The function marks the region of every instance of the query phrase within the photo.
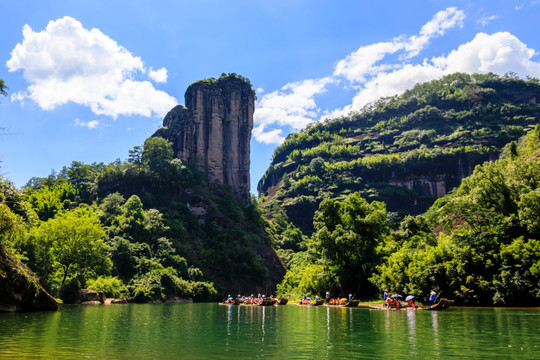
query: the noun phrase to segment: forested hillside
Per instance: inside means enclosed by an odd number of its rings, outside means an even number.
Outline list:
[[[435,200],[460,184],[462,179],[471,174],[475,166],[498,157],[503,146],[513,140],[517,140],[538,123],[540,116],[540,82],[536,79],[521,80],[511,74],[501,77],[494,74],[469,74],[457,73],[427,83],[419,84],[402,95],[382,99],[358,112],[336,119],[318,123],[298,133],[290,134],[282,145],[275,150],[272,163],[260,181],[258,188],[266,215],[274,218],[278,233],[299,227],[306,236],[314,232],[313,215],[324,198],[343,199],[350,194],[356,193],[369,201],[377,200],[385,203],[390,217],[401,218],[408,214],[420,214],[429,208]],[[294,235],[280,236],[283,249],[298,249],[301,235],[296,231]]]
[[[323,295],[329,289],[334,296],[351,293],[358,298],[371,298],[384,289],[392,292],[415,295],[419,301],[427,302],[428,293],[433,290],[443,297],[455,299],[458,304],[481,305],[540,305],[540,124],[517,142],[511,142],[504,148],[500,159],[477,166],[472,175],[463,180],[461,185],[434,203],[426,213],[416,216],[407,215],[397,226],[389,217],[384,203],[376,201],[369,202],[355,192],[342,200],[328,198],[322,201],[313,221],[315,231],[309,239],[304,238],[300,249],[293,254],[288,253],[290,269],[279,289],[279,293],[288,295],[315,294]],[[289,227],[288,235],[295,232]]]
[[[270,291],[283,276],[284,268],[270,246],[270,240],[264,229],[264,219],[256,205],[237,201],[228,186],[207,186],[202,172],[193,167],[189,167],[174,157],[170,142],[162,138],[150,137],[143,146],[131,149],[128,161],[119,160],[110,164],[86,164],[75,162],[46,178],[32,178],[22,190],[16,189],[6,178],[0,181],[0,223],[1,245],[7,247],[35,272],[47,291],[66,302],[76,301],[80,288],[89,288],[106,292],[109,297],[124,297],[136,302],[157,301],[179,298],[192,298],[196,301],[210,301],[227,291]]]

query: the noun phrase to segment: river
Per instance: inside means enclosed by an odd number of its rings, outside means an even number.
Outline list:
[[[128,304],[107,306],[85,305],[63,306],[55,312],[21,313],[0,316],[0,359],[245,359],[249,358],[280,359],[370,359],[421,358],[440,359],[457,358],[499,359],[520,358],[540,359],[540,309],[452,308],[440,312],[418,311],[388,311],[353,308],[302,307],[291,305],[271,307],[225,306],[214,304]]]

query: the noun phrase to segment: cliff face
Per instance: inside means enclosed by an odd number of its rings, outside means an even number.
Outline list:
[[[230,185],[237,197],[250,200],[250,142],[253,125],[254,95],[251,85],[242,79],[231,76],[225,76],[216,81],[201,81],[190,85],[185,94],[185,106],[176,106],[164,117],[163,128],[158,130],[153,136],[161,136],[171,141],[177,158],[186,163],[196,161],[198,165],[206,169],[208,182],[214,184],[225,184]]]
[[[0,312],[27,311],[56,310],[58,306],[54,298],[47,293],[40,284],[35,276],[28,268],[15,258],[0,244]]]
[[[540,85],[538,81],[488,75],[455,73],[427,83],[419,84],[399,96],[384,99],[357,113],[313,125],[296,134],[289,134],[284,142],[275,149],[272,162],[258,185],[259,194],[264,195],[263,209],[271,217],[276,206],[284,208],[290,220],[306,234],[313,232],[313,215],[324,198],[342,198],[355,191],[369,201],[376,200],[386,202],[387,210],[403,216],[423,213],[440,197],[459,185],[462,179],[470,175],[476,165],[496,159],[504,145],[517,140],[540,119]]]

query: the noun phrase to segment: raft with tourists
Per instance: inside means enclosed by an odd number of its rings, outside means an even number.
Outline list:
[[[310,297],[306,299],[302,299],[297,303],[295,303],[295,305],[300,306],[320,306],[324,304],[324,299],[316,299],[315,301],[311,301]]]
[[[239,295],[235,298],[230,295],[228,295],[227,299],[219,303],[221,305],[231,305],[254,306],[266,306],[283,305],[287,303],[288,299],[285,298],[279,299],[272,296],[268,297],[259,294],[256,298],[254,295],[249,296],[245,296]]]
[[[418,306],[414,301],[414,296],[410,295],[406,297],[404,302],[401,301],[402,296],[398,294],[393,294],[384,301],[383,305],[370,305],[369,308],[379,310],[426,310],[433,311],[444,310],[448,308],[453,305],[454,301],[446,298],[438,298],[438,296],[430,299],[430,305],[427,307],[422,306]]]
[[[343,298],[344,299],[331,299],[323,306],[332,307],[358,307],[360,300],[351,299],[349,302],[347,299]]]

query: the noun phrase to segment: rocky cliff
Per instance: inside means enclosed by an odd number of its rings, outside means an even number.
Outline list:
[[[478,164],[497,159],[502,148],[507,144],[520,138],[529,129],[537,124],[540,117],[540,83],[534,79],[523,80],[509,76],[500,77],[494,74],[469,74],[455,73],[427,83],[419,84],[399,96],[382,99],[358,112],[335,119],[317,123],[295,134],[289,134],[284,142],[275,149],[272,162],[258,185],[259,194],[263,196],[263,207],[268,217],[272,217],[276,209],[283,208],[291,221],[308,235],[313,231],[313,215],[325,197],[341,199],[354,191],[369,201],[376,200],[386,202],[387,210],[400,216],[423,213],[440,197],[459,185],[462,179],[470,175]]]
[[[54,298],[49,295],[43,288],[35,276],[28,268],[15,258],[0,244],[0,312],[27,311],[56,310],[58,306]]]
[[[250,83],[244,78],[234,75],[222,75],[218,80],[212,79],[195,82],[189,86],[185,94],[185,106],[176,106],[165,117],[163,121],[163,128],[159,129],[153,136],[159,136],[172,141],[176,157],[187,163],[195,163],[206,170],[208,182],[212,184],[225,184],[230,185],[236,196],[249,201],[250,197],[250,142],[253,125],[254,100],[255,96]]]

